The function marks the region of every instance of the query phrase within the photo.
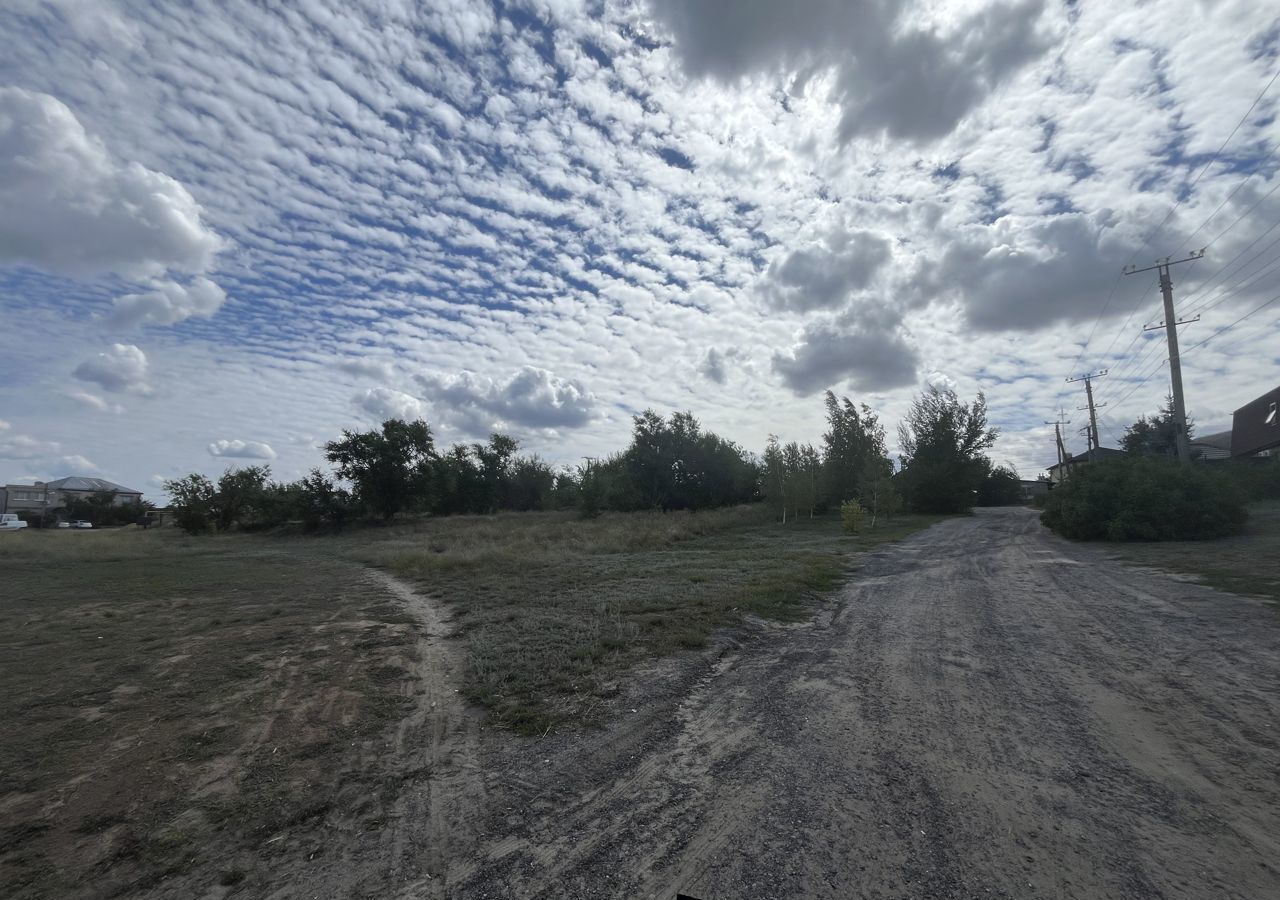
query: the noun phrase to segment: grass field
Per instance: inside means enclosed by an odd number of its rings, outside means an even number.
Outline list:
[[[1195,542],[1141,543],[1126,544],[1115,552],[1117,558],[1197,577],[1205,583],[1225,591],[1265,598],[1274,603],[1280,603],[1280,501],[1266,501],[1249,505],[1249,518],[1243,534],[1211,541]]]
[[[404,577],[453,608],[457,633],[467,646],[469,698],[491,710],[499,720],[523,732],[539,732],[568,719],[580,720],[609,681],[639,657],[702,646],[713,629],[751,615],[783,620],[802,617],[814,595],[832,588],[842,577],[855,553],[931,525],[937,517],[900,516],[863,535],[844,534],[836,516],[797,520],[782,527],[757,506],[700,513],[609,514],[586,522],[569,514],[507,515],[427,521],[419,528],[352,545],[347,552]]]
[[[0,718],[0,897],[204,896],[209,890],[255,892],[292,856],[317,852],[317,837],[341,815],[346,826],[378,830],[383,825],[374,798],[399,786],[388,739],[417,689],[409,675],[419,626],[367,569],[375,566],[397,575],[451,610],[457,643],[465,658],[464,690],[471,701],[490,709],[490,721],[528,733],[590,720],[598,698],[640,658],[701,646],[713,629],[751,615],[787,620],[805,615],[815,594],[836,585],[858,551],[926,526],[932,519],[904,516],[869,535],[845,536],[834,517],[775,525],[756,507],[695,514],[615,514],[584,522],[566,514],[516,514],[421,521],[330,536],[242,535],[190,538],[171,530],[97,532],[33,531],[0,536]]]

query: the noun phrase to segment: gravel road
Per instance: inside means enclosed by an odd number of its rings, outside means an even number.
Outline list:
[[[698,898],[1267,898],[1280,896],[1280,614],[1261,604],[1109,560],[1102,549],[1069,544],[1047,533],[1027,510],[1009,509],[950,520],[875,555],[811,625],[765,628],[717,660],[655,665],[619,703],[616,723],[604,731],[545,740],[488,752],[484,810],[457,826],[472,848],[405,892],[406,896],[673,898],[677,891]]]

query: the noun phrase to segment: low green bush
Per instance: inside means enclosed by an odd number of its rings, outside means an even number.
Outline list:
[[[1239,532],[1245,521],[1244,496],[1229,477],[1203,463],[1185,467],[1171,460],[1148,457],[1138,457],[1081,465],[1048,495],[1040,521],[1065,537],[1081,540],[1137,541],[1204,540]]]
[[[849,500],[842,503],[840,508],[843,530],[848,533],[860,533],[868,522],[867,512],[858,500]]]

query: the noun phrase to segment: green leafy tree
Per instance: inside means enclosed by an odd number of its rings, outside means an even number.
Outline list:
[[[578,496],[577,507],[581,518],[591,519],[599,517],[604,509],[607,498],[607,481],[601,465],[596,460],[589,460],[578,468]]]
[[[1141,417],[1132,425],[1126,428],[1125,434],[1121,440],[1121,446],[1127,453],[1163,456],[1177,456],[1177,430],[1172,396],[1168,396],[1164,405],[1158,413],[1149,417]],[[1187,419],[1187,436],[1189,440],[1194,427],[1192,421]]]
[[[777,517],[785,524],[787,515],[788,503],[787,490],[790,484],[787,474],[785,454],[776,435],[770,434],[763,458],[764,496],[767,504]]]
[[[893,483],[892,465],[887,458],[869,457],[858,480],[858,499],[863,507],[870,515],[870,526],[874,527],[879,516],[890,518],[899,510],[902,501]]]
[[[179,479],[169,480],[164,483],[164,490],[168,493],[178,526],[191,535],[207,532],[213,525],[217,489],[210,479],[200,473],[193,473]]]
[[[930,385],[924,393],[915,397],[905,418],[899,427],[903,482],[910,507],[919,512],[952,513],[965,511],[973,505],[977,488],[989,469],[989,462],[983,452],[994,445],[999,432],[988,425],[986,402],[981,392],[971,404],[962,403],[952,389]]]
[[[432,475],[436,457],[431,429],[424,421],[407,422],[389,418],[379,429],[366,432],[343,431],[342,438],[325,444],[325,456],[336,468],[337,474],[354,485],[356,498],[366,509],[388,521],[401,511],[430,507]]]
[[[864,404],[857,406],[847,398],[838,398],[829,389],[824,396],[827,413],[827,430],[823,436],[823,501],[830,507],[834,507],[849,499],[855,499],[862,495],[862,481],[870,467],[880,466],[891,469],[885,445],[885,432],[876,415]]]
[[[1021,478],[1012,466],[994,466],[979,484],[977,496],[977,505],[987,507],[1017,505],[1023,503]]]
[[[757,476],[754,463],[737,445],[703,429],[689,412],[673,413],[668,420],[650,409],[633,419],[634,426],[632,444],[622,456],[623,474],[629,483],[627,492],[618,495],[633,494],[639,508],[676,509],[701,509],[749,501],[755,497]]]
[[[218,531],[228,531],[234,525],[254,524],[254,518],[262,513],[267,504],[267,486],[270,475],[270,467],[263,465],[228,470],[222,474],[217,482],[213,505],[213,522]]]

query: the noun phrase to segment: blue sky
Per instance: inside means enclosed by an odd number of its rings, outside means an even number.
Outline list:
[[[829,387],[880,410],[889,427],[929,380],[986,392],[1003,437],[995,455],[1031,475],[1053,461],[1052,411],[1084,402],[1066,376],[1110,366],[1099,387],[1106,444],[1168,390],[1160,344],[1139,329],[1160,317],[1151,277],[1119,277],[1121,267],[1209,244],[1206,260],[1174,270],[1180,306],[1204,314],[1182,343],[1199,342],[1280,292],[1276,238],[1280,84],[1256,100],[1280,66],[1280,20],[1267,2],[1155,2],[1124,11],[1103,2],[634,2],[297,2],[272,11],[250,3],[18,2],[0,10],[0,479],[97,474],[154,492],[165,477],[264,460],[287,479],[320,462],[318,442],[390,415],[426,417],[443,442],[475,439],[498,427],[559,463],[622,447],[635,411],[690,409],[708,426],[754,449],[770,434],[816,441],[822,430],[821,391]],[[1278,382],[1275,305],[1186,354],[1188,408],[1203,432],[1229,425],[1230,411]]]

